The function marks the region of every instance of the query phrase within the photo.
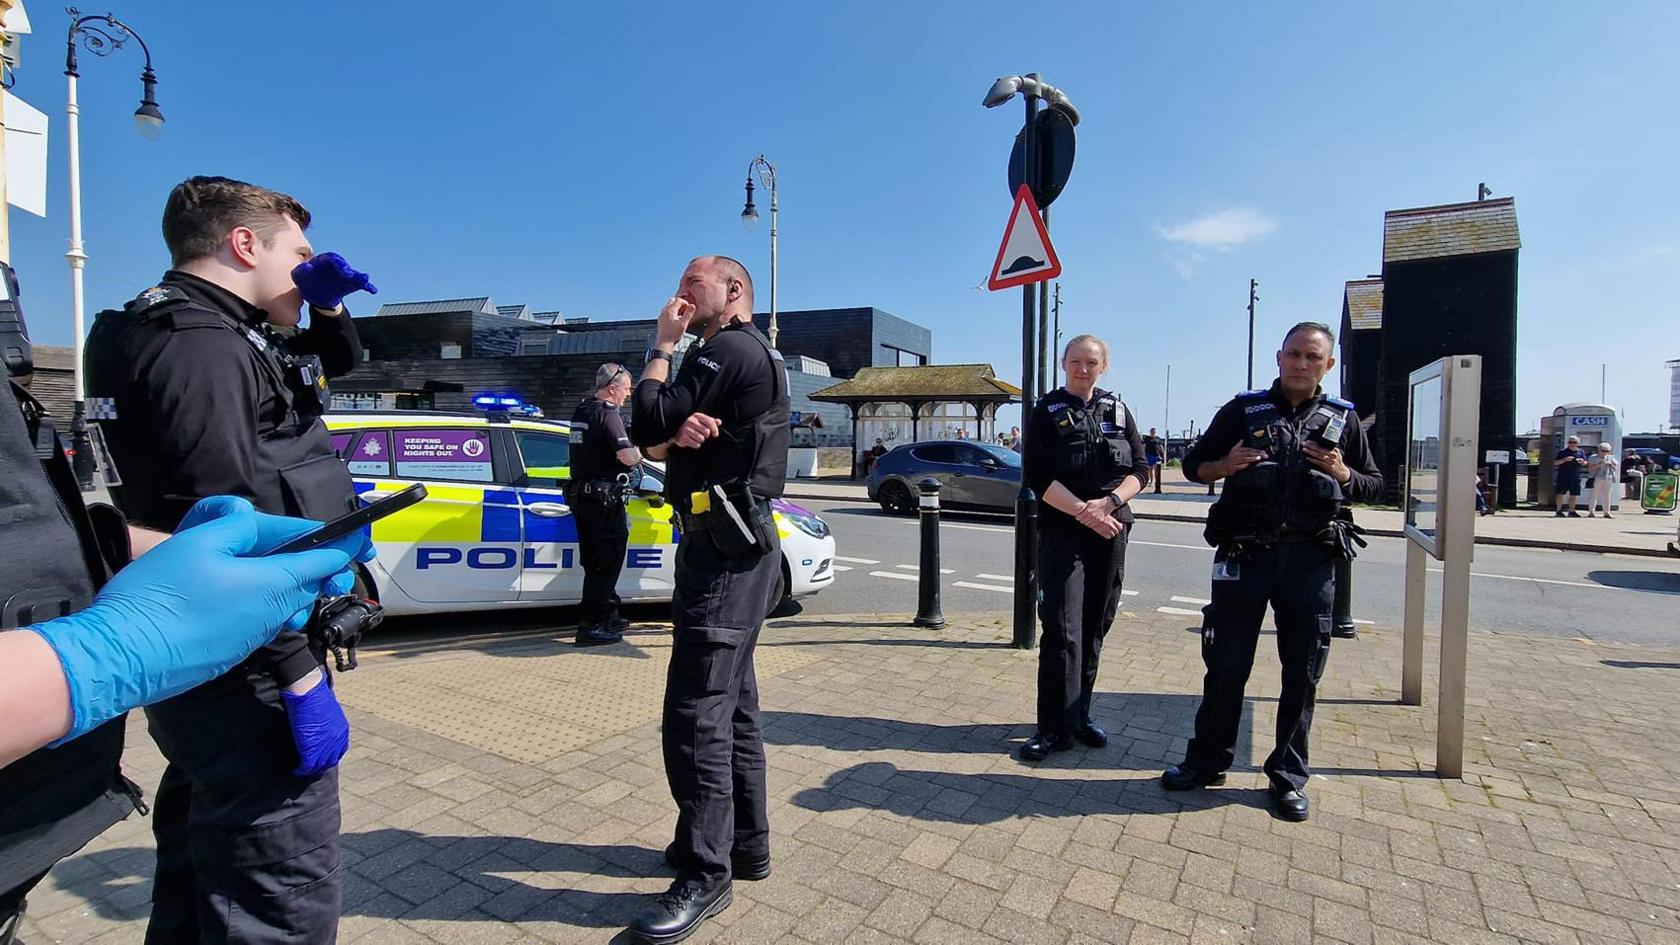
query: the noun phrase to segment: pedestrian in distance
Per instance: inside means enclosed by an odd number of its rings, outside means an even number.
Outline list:
[[[134,523],[163,532],[175,531],[198,499],[221,494],[241,496],[265,513],[328,521],[358,507],[354,485],[323,422],[328,378],[350,372],[361,362],[362,348],[343,299],[354,291],[376,291],[370,280],[335,253],[316,253],[305,235],[312,215],[289,195],[228,178],[199,176],[174,187],[164,207],[162,230],[174,268],[123,308],[98,315],[85,349],[90,415],[98,421],[123,482],[111,491],[118,506]],[[151,733],[168,763],[158,787],[152,821],[158,848],[146,945],[184,945],[212,941],[331,941],[337,932],[344,876],[339,857],[340,808],[337,764],[349,747],[349,724],[334,692],[322,652],[298,632],[285,632],[219,680],[146,708]],[[295,330],[308,303],[309,327]]]
[[[1091,717],[1091,702],[1104,640],[1116,615],[1123,579],[1127,540],[1133,517],[1129,504],[1148,481],[1149,471],[1134,416],[1116,394],[1095,386],[1110,364],[1107,344],[1093,335],[1079,335],[1067,343],[1061,360],[1067,383],[1036,402],[1030,415],[1022,475],[1039,497],[1038,571],[1041,590],[1037,730],[1020,749],[1021,760],[1035,762],[1072,747],[1075,738],[1095,749],[1107,745],[1108,735]]]
[[[1614,454],[1612,445],[1607,442],[1601,442],[1593,456],[1589,460],[1589,470],[1592,483],[1588,517],[1594,517],[1596,511],[1602,506],[1604,518],[1612,518],[1611,506],[1615,488],[1618,484],[1618,462]]]
[[[619,612],[620,599],[615,589],[624,566],[629,534],[629,523],[625,503],[628,479],[643,457],[630,440],[619,411],[632,390],[631,375],[621,364],[602,364],[595,374],[595,389],[574,411],[570,433],[570,475],[565,492],[576,525],[580,562],[584,571],[575,644],[582,647],[618,643],[628,625]]]
[[[1579,437],[1572,435],[1567,438],[1565,447],[1557,452],[1554,458],[1556,503],[1556,517],[1580,517],[1576,506],[1583,487],[1583,479],[1588,463],[1585,451],[1581,449]]]
[[[1267,606],[1273,611],[1282,677],[1274,749],[1264,763],[1274,816],[1291,822],[1308,819],[1308,741],[1317,690],[1330,650],[1336,559],[1353,557],[1360,530],[1342,513],[1348,502],[1377,500],[1384,484],[1351,403],[1324,395],[1319,382],[1334,365],[1334,336],[1326,324],[1304,322],[1290,328],[1276,357],[1280,375],[1267,390],[1244,391],[1221,408],[1182,464],[1186,478],[1200,482],[1227,481],[1209,514],[1204,537],[1214,548],[1210,605],[1203,610],[1202,655],[1206,668],[1202,699],[1184,761],[1164,771],[1161,783],[1166,790],[1185,790],[1223,783],[1233,761],[1245,691]]]
[[[1163,466],[1163,455],[1161,439],[1153,426],[1143,438],[1143,446],[1153,488],[1158,494],[1161,490],[1161,474]]]
[[[769,503],[784,492],[789,434],[788,384],[783,360],[753,324],[753,284],[745,266],[726,256],[702,256],[691,261],[658,318],[655,344],[632,396],[632,437],[650,458],[668,460],[667,492],[681,527],[674,572],[673,644],[663,708],[662,741],[667,780],[678,809],[675,837],[664,853],[677,878],[629,927],[634,938],[656,945],[680,941],[732,903],[732,879],[759,880],[771,873],[766,772],[754,654],[763,620],[783,595],[779,539]],[[686,331],[702,342],[689,350],[674,379],[669,377],[672,354]]]

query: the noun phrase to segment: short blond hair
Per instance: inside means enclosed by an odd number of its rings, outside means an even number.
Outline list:
[[[1090,334],[1081,334],[1070,339],[1064,347],[1061,359],[1064,363],[1069,353],[1074,346],[1088,343],[1097,346],[1102,354],[1102,361],[1105,368],[1109,365],[1110,356],[1107,344],[1097,336]]]

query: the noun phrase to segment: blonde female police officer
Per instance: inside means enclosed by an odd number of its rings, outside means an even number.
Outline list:
[[[1133,517],[1128,503],[1148,481],[1149,469],[1135,420],[1118,396],[1095,385],[1108,366],[1107,344],[1092,335],[1080,335],[1069,341],[1062,358],[1067,384],[1038,401],[1030,416],[1023,459],[1025,480],[1040,497],[1038,567],[1042,591],[1037,732],[1020,748],[1021,759],[1035,762],[1072,747],[1074,737],[1093,747],[1105,746],[1108,735],[1090,718],[1090,706],[1102,642],[1117,612],[1128,532]]]

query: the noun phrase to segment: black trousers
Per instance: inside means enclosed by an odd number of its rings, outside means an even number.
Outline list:
[[[1282,669],[1275,746],[1263,767],[1275,790],[1304,789],[1309,777],[1308,740],[1318,685],[1329,653],[1336,552],[1319,542],[1285,542],[1271,548],[1254,550],[1233,561],[1216,552],[1210,605],[1205,610],[1201,652],[1206,666],[1203,695],[1186,758],[1187,766],[1210,772],[1225,771],[1233,762],[1246,682],[1250,674],[1267,605],[1271,604],[1277,628],[1277,648]]]
[[[158,856],[146,945],[325,943],[334,943],[342,904],[338,768],[313,777],[296,777],[288,772],[295,759],[285,759],[285,767],[252,773],[247,780],[196,783],[173,761],[166,769],[155,796],[152,816]]]
[[[1042,595],[1039,609],[1042,631],[1039,655],[1037,731],[1052,739],[1073,735],[1087,720],[1103,642],[1118,610],[1129,527],[1114,539],[1106,539],[1066,516],[1055,513],[1042,518],[1037,564]]]
[[[755,647],[764,618],[782,595],[782,558],[778,544],[768,554],[726,561],[705,532],[684,532],[677,550],[674,601],[674,642],[663,709],[662,743],[667,779],[678,810],[674,849],[680,877],[712,884],[731,876],[730,855],[755,858],[769,854],[766,770],[754,660]]]
[[[624,565],[629,533],[628,517],[623,504],[574,495],[570,502],[578,532],[579,556],[584,574],[578,617],[580,626],[598,624],[617,617],[620,599],[615,589]]]

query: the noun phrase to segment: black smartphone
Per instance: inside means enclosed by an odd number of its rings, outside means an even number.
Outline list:
[[[426,498],[427,490],[424,484],[416,483],[396,493],[380,499],[352,512],[326,523],[319,528],[290,540],[262,554],[265,555],[294,553],[312,549],[347,535],[382,518],[413,505]]]

